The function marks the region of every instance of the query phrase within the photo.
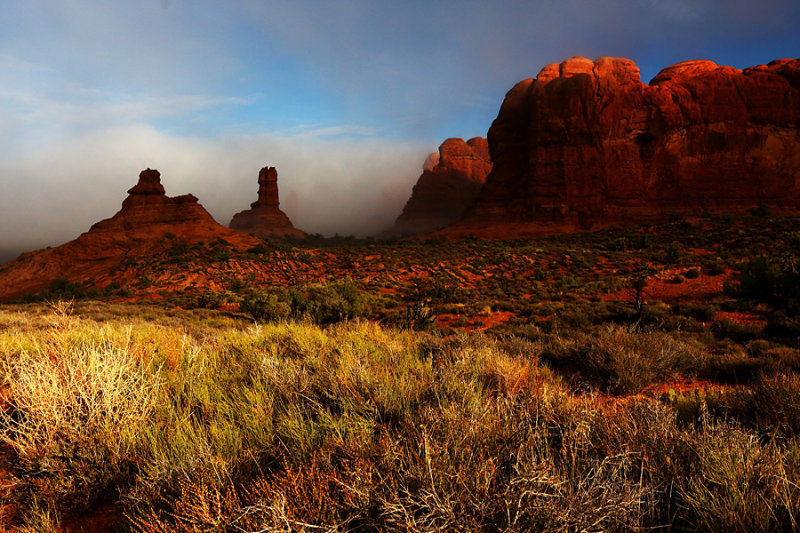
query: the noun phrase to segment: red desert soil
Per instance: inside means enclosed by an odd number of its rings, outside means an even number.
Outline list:
[[[512,318],[516,316],[515,313],[508,311],[499,311],[484,315],[469,317],[467,324],[463,328],[466,332],[477,330],[483,331],[492,327],[506,323]],[[435,320],[438,327],[445,327],[452,326],[464,318],[463,315],[444,313],[437,316]]]
[[[688,268],[677,268],[664,270],[648,278],[644,293],[647,300],[659,300],[666,303],[672,303],[680,301],[704,301],[716,296],[722,296],[725,282],[733,279],[734,272],[728,268],[723,274],[712,276],[701,273],[697,278],[691,279],[684,278],[679,282],[672,281],[678,276],[684,276]],[[601,299],[609,301],[618,300],[631,300],[630,289],[624,289],[613,293],[600,295]]]
[[[715,391],[723,391],[731,389],[732,385],[720,383],[716,383],[706,380],[690,378],[680,378],[650,385],[637,394],[619,396],[604,394],[591,395],[589,401],[603,408],[611,408],[620,407],[636,401],[647,399],[654,399],[669,400],[670,396],[675,394],[684,396],[694,394],[700,394]]]

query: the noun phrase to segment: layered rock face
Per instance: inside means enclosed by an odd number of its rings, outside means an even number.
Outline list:
[[[423,165],[423,172],[414,187],[411,196],[397,220],[393,228],[385,233],[389,235],[408,235],[437,229],[459,220],[467,209],[471,207],[480,192],[484,182],[492,167],[487,140],[478,136],[465,142],[459,138],[449,138],[439,147],[439,152],[430,154]]]
[[[633,222],[672,215],[735,210],[762,204],[791,209],[800,206],[800,60],[779,60],[743,70],[717,65],[709,61],[689,61],[666,68],[647,85],[641,82],[637,66],[627,59],[601,58],[594,61],[578,57],[544,67],[535,79],[520,81],[508,94],[487,136],[494,166],[472,210],[459,226],[475,233],[495,223],[522,224],[535,229],[536,224],[588,228],[595,224]]]
[[[294,227],[286,214],[279,209],[279,198],[277,182],[277,170],[273,167],[264,167],[259,173],[258,181],[259,185],[258,200],[251,204],[251,209],[240,212],[234,215],[229,225],[233,229],[243,231],[262,238],[289,237],[303,238],[307,235]]]

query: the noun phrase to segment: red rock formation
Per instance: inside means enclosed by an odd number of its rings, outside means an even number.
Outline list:
[[[177,243],[191,244],[201,241],[210,242],[223,240],[234,249],[245,250],[259,244],[259,240],[218,224],[192,194],[167,198],[157,170],[148,169],[141,172],[138,184],[128,191],[129,195],[122,203],[122,209],[112,217],[94,224],[91,229],[74,240],[57,247],[27,253],[0,267],[0,301],[22,294],[38,291],[48,287],[54,279],[65,279],[75,282],[87,282],[91,285],[102,286],[109,282],[108,274],[124,260],[149,257],[163,253],[165,248]]]
[[[294,228],[289,218],[279,208],[279,199],[277,183],[277,170],[273,167],[266,167],[261,169],[258,180],[259,185],[258,200],[251,204],[251,209],[240,212],[234,215],[229,225],[233,229],[243,231],[262,238],[289,237],[303,238],[307,235],[300,230]]]
[[[384,233],[388,235],[408,235],[438,229],[460,219],[468,208],[472,206],[492,166],[486,139],[476,137],[465,142],[459,138],[449,138],[439,147],[439,152],[430,154],[423,165],[423,172],[414,187],[411,196],[392,229]]]
[[[193,233],[200,229],[215,231],[219,225],[198,202],[198,198],[190,194],[174,197],[167,197],[160,181],[160,172],[148,168],[140,173],[138,184],[128,190],[129,196],[123,201],[121,210],[111,218],[98,222],[91,227],[90,232],[99,232],[103,231],[120,232],[132,231],[140,235],[151,230],[159,235],[165,231],[175,234]]]
[[[548,227],[565,230],[601,224],[633,222],[670,215],[737,210],[763,203],[792,210],[800,206],[800,60],[778,60],[742,71],[705,61],[688,61],[664,69],[647,86],[641,82],[637,66],[629,60],[614,58],[576,58],[544,67],[536,78],[522,81],[509,91],[487,137],[494,166],[472,211],[452,232],[497,234],[498,223],[533,234]]]

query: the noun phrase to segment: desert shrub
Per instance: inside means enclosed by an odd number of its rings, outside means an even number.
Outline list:
[[[274,290],[270,292],[248,294],[240,302],[240,310],[258,322],[273,322],[289,318],[298,319],[306,318],[317,324],[330,324],[354,318],[365,317],[369,312],[368,297],[350,280],[306,285],[300,288],[290,288],[286,290]]]
[[[697,268],[691,268],[689,269],[683,273],[683,277],[687,279],[695,279],[699,277],[700,275],[700,270]]]
[[[223,301],[223,297],[219,293],[213,292],[206,292],[197,296],[197,307],[208,309],[214,309],[218,307]]]
[[[269,252],[269,249],[262,243],[250,248],[246,250],[247,253],[257,255],[261,255],[265,254]]]
[[[737,427],[722,423],[716,425],[705,424],[702,438],[695,443],[698,459],[693,469],[688,473],[688,479],[679,485],[682,503],[686,508],[686,524],[698,531],[787,531],[795,529],[795,516],[800,505],[800,489],[798,472],[797,443],[793,442],[788,450],[777,446],[760,444],[755,436],[746,433]]]
[[[47,289],[38,293],[24,295],[16,299],[17,302],[31,303],[64,300],[83,300],[91,298],[96,298],[111,294],[119,288],[112,285],[103,290],[100,290],[89,287],[85,284],[75,282],[61,278],[57,278],[50,283]]]
[[[736,387],[716,393],[710,401],[706,401],[708,411],[719,419],[734,420],[747,427],[757,431],[759,435],[789,439],[800,436],[800,377],[796,374],[774,374],[770,375],[760,374],[749,387]]]
[[[446,273],[444,274],[437,274],[427,278],[414,278],[409,281],[409,286],[403,298],[407,301],[425,301],[434,305],[459,302],[464,300],[464,292],[459,285],[459,281]]]
[[[533,276],[533,278],[538,281],[545,281],[549,279],[550,279],[550,272],[542,268],[538,268],[534,271]]]
[[[368,312],[367,299],[353,282],[345,281],[328,283],[307,285],[303,290],[291,289],[288,294],[288,303],[293,317],[298,318],[306,316],[319,324],[328,324],[365,316]]]
[[[699,322],[709,322],[713,320],[719,311],[719,307],[715,305],[711,304],[676,303],[672,305],[671,308],[674,313],[690,317]]]
[[[28,478],[26,483],[33,487],[38,495],[59,506],[83,508],[118,485],[130,483],[135,471],[135,452],[138,438],[154,409],[159,383],[153,378],[134,352],[126,348],[125,344],[103,339],[104,331],[100,329],[97,341],[73,343],[68,331],[64,336],[53,340],[35,352],[21,351],[8,365],[7,373],[11,382],[9,409],[0,411],[0,437],[13,451],[20,467],[29,472],[42,472],[44,476]],[[51,357],[48,351],[57,350],[57,357]]]
[[[262,293],[260,294],[252,294],[244,297],[240,303],[240,311],[251,317],[254,321],[263,323],[283,320],[288,318],[290,309],[288,305],[279,299],[278,295],[274,294]]]
[[[716,320],[712,326],[712,331],[717,338],[722,339],[730,339],[741,342],[749,341],[760,337],[763,329],[761,326],[739,324],[726,318],[720,320]]]
[[[189,247],[186,243],[176,242],[167,250],[167,255],[170,262],[177,263],[181,263],[185,261],[184,255],[189,251]]]
[[[663,252],[663,261],[668,264],[677,264],[684,255],[682,246],[675,242],[666,245]]]
[[[715,381],[734,384],[749,383],[765,372],[770,373],[774,372],[774,363],[770,358],[759,356],[750,356],[742,352],[732,352],[716,355],[710,358],[700,371],[701,376]]]
[[[726,270],[724,262],[720,261],[713,261],[707,265],[706,269],[709,275],[713,276],[717,276],[723,274]]]
[[[777,310],[787,310],[795,315],[800,309],[800,274],[795,266],[795,258],[789,255],[780,260],[766,256],[760,254],[742,265],[738,278],[738,286],[732,286],[728,288],[729,294],[743,300],[753,302],[763,302]]]
[[[675,373],[693,373],[703,364],[703,354],[698,348],[671,335],[656,331],[640,331],[635,328],[626,328],[618,326],[609,326],[597,333],[585,334],[575,334],[570,338],[556,337],[552,339],[542,355],[543,359],[556,367],[576,372],[587,383],[613,393],[636,393],[657,380],[663,380]]]
[[[759,206],[750,209],[749,212],[752,216],[759,218],[769,218],[772,213],[770,206],[766,204],[759,204]]]
[[[621,251],[640,250],[648,248],[650,244],[648,236],[643,233],[637,233],[639,234],[630,235],[626,237],[616,237],[607,241],[604,246],[606,250],[613,251]]]

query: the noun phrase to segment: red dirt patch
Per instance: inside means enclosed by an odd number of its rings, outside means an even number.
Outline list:
[[[461,321],[468,320],[467,324],[463,327],[465,331],[481,330],[482,331],[495,326],[508,322],[512,317],[516,316],[515,313],[508,311],[498,311],[485,315],[473,316],[468,318],[464,315],[445,313],[438,315],[435,320],[438,327],[452,327]]]
[[[762,316],[752,313],[730,312],[719,311],[715,317],[715,321],[728,320],[739,325],[763,327],[767,322]]]
[[[681,301],[704,301],[723,294],[724,283],[730,280],[733,274],[732,270],[728,269],[722,274],[714,276],[703,274],[693,279],[684,279],[679,282],[674,281],[677,276],[684,276],[689,268],[666,269],[648,279],[644,292],[646,300],[658,300],[666,303]],[[607,301],[632,300],[633,290],[628,287],[617,292],[599,295],[602,300]]]

